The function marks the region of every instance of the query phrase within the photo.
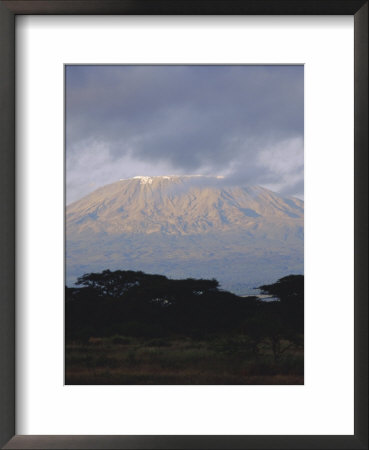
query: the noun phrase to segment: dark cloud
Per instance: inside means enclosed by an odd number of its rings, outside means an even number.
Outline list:
[[[246,183],[269,185],[292,195],[302,195],[301,186],[303,177],[303,66],[66,66],[66,120],[67,186],[68,200],[73,200],[85,194],[94,187],[125,177],[138,175],[181,174],[189,173],[224,174],[234,180],[239,179]]]

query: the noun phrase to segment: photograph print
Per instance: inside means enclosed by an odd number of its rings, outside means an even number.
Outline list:
[[[65,385],[304,385],[304,65],[65,65]]]

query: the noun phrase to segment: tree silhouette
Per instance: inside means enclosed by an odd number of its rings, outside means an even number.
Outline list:
[[[88,273],[78,278],[76,285],[80,285],[92,288],[101,295],[117,298],[125,294],[130,289],[136,286],[140,286],[142,282],[147,280],[164,281],[166,277],[158,275],[149,275],[139,271],[122,271],[118,270],[113,272],[109,270],[105,270],[100,273]]]
[[[294,304],[298,303],[303,304],[304,298],[304,275],[290,275],[280,279],[275,283],[267,285],[263,285],[258,288],[265,294],[269,294],[277,298],[284,303]]]
[[[149,274],[139,271],[115,271],[105,270],[100,273],[88,273],[78,278],[77,287],[71,288],[66,287],[66,331],[67,339],[87,339],[91,336],[98,337],[120,335],[148,337],[185,335],[195,337],[204,337],[216,334],[243,335],[257,357],[259,344],[264,340],[270,341],[276,361],[284,351],[282,343],[285,339],[297,345],[302,342],[303,326],[303,277],[290,275],[281,279],[273,284],[261,286],[262,291],[276,297],[279,301],[263,302],[255,298],[244,298],[220,289],[218,281],[214,279],[170,279],[162,275]]]
[[[275,360],[280,359],[281,355],[292,345],[300,347],[303,345],[304,321],[304,275],[290,275],[280,279],[275,283],[268,285],[264,285],[259,287],[263,293],[268,294],[276,298],[278,301],[270,302],[265,306],[265,324],[267,325],[266,334],[271,341],[271,345]],[[289,340],[289,345],[282,347],[282,340]]]

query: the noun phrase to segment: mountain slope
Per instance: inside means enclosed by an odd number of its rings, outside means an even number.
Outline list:
[[[275,280],[276,276],[283,276],[290,272],[303,273],[303,223],[304,205],[301,200],[291,197],[285,197],[258,186],[232,186],[227,184],[227,180],[215,177],[187,176],[164,176],[160,177],[137,177],[107,185],[68,206],[66,212],[67,262],[67,282],[88,271],[109,268],[141,270],[179,277],[217,277],[225,288],[241,293],[259,284]]]
[[[238,187],[227,187],[220,179],[207,177],[137,177],[132,179],[124,180],[101,188],[69,206],[67,210],[67,221],[68,231],[80,233],[86,231],[99,232],[103,231],[111,234],[130,233],[154,233],[177,234],[184,235],[202,233],[215,230],[220,231],[255,228],[256,224],[262,224],[266,221],[292,223],[291,219],[303,219],[303,202],[295,198],[285,198],[264,188],[256,186]]]

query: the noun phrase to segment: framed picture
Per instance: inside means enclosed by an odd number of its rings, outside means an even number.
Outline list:
[[[2,68],[1,73],[2,268],[1,323],[1,446],[16,448],[367,448],[367,180],[368,135],[367,64],[368,5],[364,2],[251,2],[204,3],[178,2],[174,5],[96,1],[0,2]]]
[[[65,384],[101,385],[152,384],[160,385],[303,384],[304,300],[303,250],[304,246],[303,191],[303,65],[67,65],[65,69],[66,121],[66,233]]]

